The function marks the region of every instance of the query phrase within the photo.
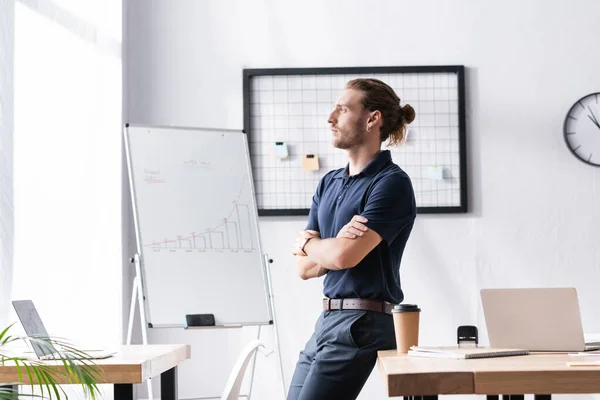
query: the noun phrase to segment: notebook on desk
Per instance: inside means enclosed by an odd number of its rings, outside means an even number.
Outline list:
[[[529,354],[529,351],[524,349],[497,348],[472,347],[468,348],[459,348],[455,346],[440,346],[434,347],[412,346],[408,352],[409,356],[429,357],[440,358],[471,359],[483,358],[502,357],[524,355]]]
[[[68,351],[58,351],[48,340],[49,336],[35,307],[31,300],[20,300],[12,302],[14,308],[25,331],[28,336],[43,339],[43,344],[35,341],[30,341],[34,352],[39,359],[48,360],[59,360],[69,358],[74,360],[81,359],[105,359],[113,356],[117,352],[110,352],[99,350],[81,350],[87,354],[83,355],[78,352]]]
[[[485,320],[491,347],[513,347],[542,352],[559,352],[588,351],[600,349],[600,343],[587,343],[584,336],[576,288],[516,288],[514,289],[481,289],[481,298]]]

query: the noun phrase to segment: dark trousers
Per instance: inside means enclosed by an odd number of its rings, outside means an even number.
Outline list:
[[[375,364],[378,350],[394,349],[396,347],[392,316],[384,313],[358,310],[343,310],[341,311],[324,311],[317,321],[314,333],[300,354],[290,386],[287,400],[351,400],[357,397],[369,376]]]

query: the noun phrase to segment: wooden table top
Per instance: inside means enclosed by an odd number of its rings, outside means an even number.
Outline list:
[[[401,355],[397,355],[395,350],[378,352],[378,364],[386,382],[388,396],[451,394],[547,394],[570,393],[600,393],[600,366],[568,367],[566,361],[585,361],[600,360],[600,356],[573,357],[566,354],[533,354],[525,356],[503,357],[465,360],[461,359],[432,358]]]
[[[93,360],[99,368],[103,379],[99,383],[119,384],[124,383],[142,383],[151,377],[155,377],[179,364],[191,356],[191,345],[128,345],[121,347],[115,356],[101,360]],[[17,367],[8,363],[4,366],[0,365],[0,383],[11,383],[19,381]],[[44,361],[44,364],[53,369],[61,370],[65,368],[60,361]],[[57,377],[56,382],[61,384],[70,382],[61,377]],[[29,383],[27,375],[23,370],[23,383]]]

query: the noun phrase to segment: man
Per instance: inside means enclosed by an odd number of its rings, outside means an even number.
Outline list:
[[[389,150],[381,151],[381,143],[389,139],[391,145],[401,143],[406,133],[406,125],[414,120],[415,112],[410,105],[400,106],[400,99],[388,85],[377,79],[356,79],[348,82],[328,119],[335,147],[347,150],[350,163],[344,168],[332,171],[322,178],[314,195],[306,229],[298,237],[293,251],[299,276],[304,280],[325,275],[323,311],[316,324],[314,333],[300,354],[288,395],[288,400],[349,400],[357,397],[373,368],[378,350],[395,348],[395,341],[391,308],[403,300],[399,274],[400,261],[416,215],[416,208],[413,189],[408,175],[392,162]]]

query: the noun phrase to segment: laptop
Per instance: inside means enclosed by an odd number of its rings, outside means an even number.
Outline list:
[[[576,352],[600,350],[600,342],[590,343],[585,343],[576,288],[519,288],[517,289],[481,289],[481,299],[491,348],[518,348],[532,351],[565,352]]]
[[[27,335],[29,336],[47,339],[49,337],[40,317],[32,301],[30,300],[18,300],[12,302],[14,308]],[[66,358],[75,359],[105,359],[113,356],[117,352],[109,352],[97,350],[83,350],[88,356],[84,357],[80,354],[76,352],[62,351],[59,352],[50,342],[39,343],[31,341],[34,352],[39,359],[50,360],[57,360]]]

